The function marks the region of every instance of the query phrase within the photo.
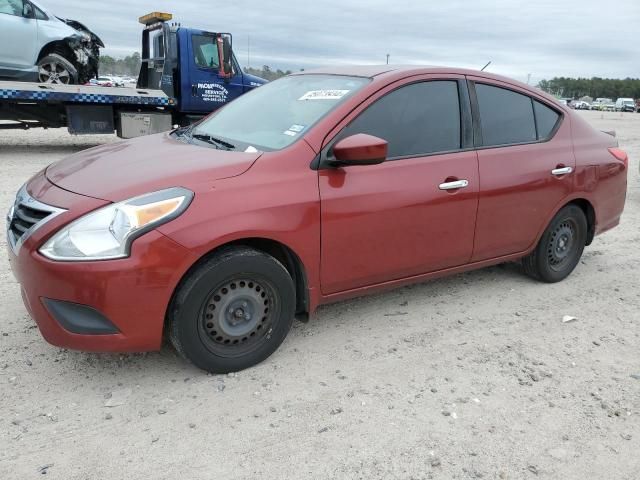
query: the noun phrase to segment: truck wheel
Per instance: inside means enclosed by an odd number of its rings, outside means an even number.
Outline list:
[[[568,205],[558,212],[547,228],[534,251],[522,260],[525,273],[533,278],[549,283],[559,282],[567,277],[576,267],[582,255],[586,243],[587,231],[587,222],[584,212],[577,205]]]
[[[270,356],[280,345],[290,330],[295,313],[295,290],[292,278],[284,266],[276,259],[262,252],[246,247],[235,247],[222,250],[195,268],[177,289],[168,311],[169,339],[178,353],[201,369],[214,373],[225,373],[237,371],[256,365]]]
[[[78,83],[78,71],[72,63],[60,55],[53,53],[45,56],[37,63],[38,69],[38,79],[40,83],[63,84],[74,84]]]

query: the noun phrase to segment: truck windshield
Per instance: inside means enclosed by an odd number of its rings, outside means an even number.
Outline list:
[[[201,138],[205,136],[220,140],[239,149],[252,148],[269,151],[285,148],[303,135],[311,126],[370,81],[366,78],[332,75],[309,74],[285,77],[257,88],[253,91],[238,98],[196,126],[192,133],[194,138]]]

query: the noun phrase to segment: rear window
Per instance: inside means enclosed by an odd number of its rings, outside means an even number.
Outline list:
[[[538,139],[546,139],[550,137],[560,117],[560,116],[557,112],[537,101],[534,101],[534,107],[536,123],[537,127]]]
[[[482,130],[483,146],[494,146],[532,142],[537,140],[535,120],[531,98],[507,89],[481,84],[476,84],[476,89]]]

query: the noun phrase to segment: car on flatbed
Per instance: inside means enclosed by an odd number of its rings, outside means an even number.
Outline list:
[[[57,17],[42,5],[32,0],[0,0],[0,79],[37,82],[51,84],[83,84],[97,76],[98,70],[100,49],[105,46],[99,37],[80,22]]]
[[[180,354],[207,372],[227,372],[245,369],[268,358],[284,340],[295,318],[306,321],[319,305],[508,261],[521,261],[526,274],[548,284],[564,280],[579,264],[584,249],[594,237],[618,225],[625,204],[628,158],[613,135],[594,130],[579,114],[540,91],[513,80],[483,72],[450,68],[362,66],[323,69],[298,73],[272,82],[235,100],[197,124],[167,133],[92,148],[53,164],[30,179],[18,193],[7,222],[9,263],[21,287],[24,304],[46,339],[56,346],[91,351],[142,351],[159,349],[165,333]]]

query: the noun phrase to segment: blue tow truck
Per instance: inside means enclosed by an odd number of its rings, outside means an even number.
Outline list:
[[[89,85],[67,85],[0,81],[0,129],[60,128],[67,127],[71,134],[111,134],[115,131],[121,138],[130,138],[170,130],[175,125],[187,125],[196,121],[237,97],[265,83],[264,79],[244,73],[233,53],[231,34],[210,32],[168,23],[172,18],[171,14],[155,12],[138,19],[144,26],[142,37],[142,63],[136,88],[104,87]]]

